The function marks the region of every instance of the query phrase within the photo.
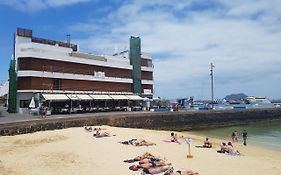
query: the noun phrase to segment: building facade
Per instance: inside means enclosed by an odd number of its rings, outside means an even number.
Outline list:
[[[84,106],[88,108],[96,108],[95,104],[99,104],[106,100],[114,107],[120,107],[120,100],[129,101],[141,101],[144,97],[152,98],[153,94],[153,67],[151,55],[146,53],[142,53],[140,49],[140,37],[130,37],[130,50],[112,55],[96,55],[85,53],[79,51],[79,46],[68,42],[63,42],[34,37],[31,30],[18,28],[15,33],[14,44],[14,56],[17,85],[17,95],[16,104],[17,112],[22,113],[30,112],[30,108],[34,108],[30,105],[31,99],[35,101],[35,108],[46,102],[54,111],[56,106],[68,106],[72,111],[75,105]],[[108,99],[104,99],[106,95]]]

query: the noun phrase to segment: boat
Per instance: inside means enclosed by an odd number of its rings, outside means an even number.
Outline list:
[[[264,97],[249,96],[246,98],[247,103],[248,101],[250,105],[251,104],[271,104],[271,102],[268,98]]]

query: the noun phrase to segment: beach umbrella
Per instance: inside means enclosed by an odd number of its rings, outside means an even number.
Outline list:
[[[29,107],[30,108],[35,108],[35,101],[33,96],[30,102]]]

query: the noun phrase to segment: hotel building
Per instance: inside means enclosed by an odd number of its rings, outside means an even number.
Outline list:
[[[66,108],[72,111],[78,107],[89,111],[100,106],[113,108],[122,107],[138,102],[146,98],[152,98],[153,94],[153,67],[151,55],[146,53],[141,52],[141,42],[139,37],[130,37],[130,50],[112,55],[96,55],[85,53],[79,51],[79,46],[69,42],[63,42],[40,38],[33,36],[32,30],[17,28],[14,37],[14,56],[11,62],[10,69],[9,112],[25,113],[30,112],[30,108],[37,108],[43,103],[48,104],[52,111],[60,112]]]

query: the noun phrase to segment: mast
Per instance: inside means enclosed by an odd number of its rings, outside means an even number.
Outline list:
[[[214,105],[213,102],[214,104],[214,91],[213,87],[214,83],[213,80],[214,82],[214,78],[213,73],[214,75],[213,69],[215,66],[214,67],[213,63],[210,64],[211,68],[210,70],[211,82],[211,100],[212,106],[211,104],[213,110]]]

